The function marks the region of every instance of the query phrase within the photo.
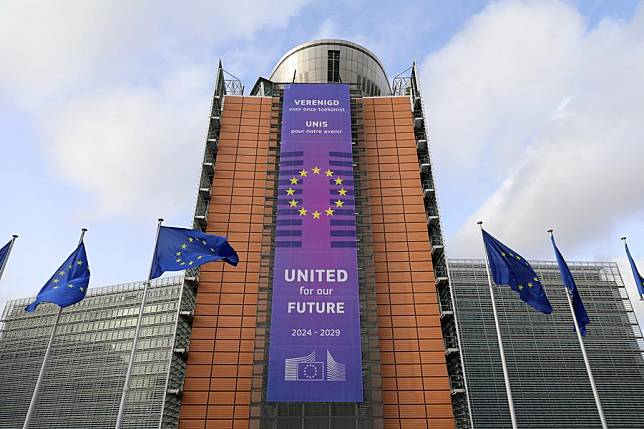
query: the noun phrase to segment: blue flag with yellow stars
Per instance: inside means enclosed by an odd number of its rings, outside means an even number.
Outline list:
[[[154,256],[150,279],[157,278],[167,271],[178,271],[197,267],[208,262],[223,260],[234,266],[238,265],[239,259],[237,254],[224,237],[212,235],[190,229],[161,226]]]
[[[586,327],[590,320],[582,301],[575,282],[567,264],[555,243],[554,236],[551,236],[551,240],[559,267],[560,272],[564,285],[567,289],[567,293],[571,294],[574,312],[578,323],[581,335],[585,336],[587,332]]]
[[[1,248],[0,249],[0,268],[2,267],[5,262],[6,258],[7,258],[9,253],[9,249],[11,248],[11,241]]]
[[[82,300],[85,296],[89,282],[90,274],[84,243],[81,242],[78,246],[59,268],[56,272],[42,288],[39,292],[35,300],[25,308],[26,311],[31,312],[35,311],[38,305],[42,303],[53,303],[65,308]]]
[[[628,246],[625,241],[625,247],[628,259],[634,276],[635,282],[637,286],[640,297],[644,294],[644,278],[640,274],[634,261],[629,250]]]
[[[526,303],[542,313],[549,314],[552,312],[552,307],[549,301],[538,277],[533,269],[528,262],[514,251],[493,237],[484,230],[482,230],[483,238],[494,282],[499,285],[509,285],[514,291],[518,293],[521,299]]]

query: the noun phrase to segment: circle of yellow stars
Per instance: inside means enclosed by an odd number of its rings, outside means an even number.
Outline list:
[[[204,255],[195,255],[192,259],[186,260],[183,257],[184,250],[187,249],[189,244],[201,244],[210,250],[210,252],[215,253],[215,249],[211,247],[208,247],[207,241],[205,240],[194,237],[188,237],[186,242],[182,243],[177,249],[175,253],[175,262],[182,266],[187,266],[187,268],[193,266],[196,262],[202,260]]]
[[[506,253],[502,251],[501,256],[505,258],[509,257],[510,258],[514,258],[519,261],[523,261],[522,260],[521,256],[512,254],[513,253],[506,254]],[[532,282],[528,282],[525,286],[521,284],[516,285],[518,286],[519,291],[521,291],[526,287],[531,288],[535,286],[536,285]],[[535,283],[539,283],[539,279],[536,277],[534,277],[533,280]]]
[[[289,179],[289,188],[285,190],[287,196],[293,197],[289,202],[289,207],[297,209],[299,216],[306,216],[310,214],[314,220],[320,220],[323,213],[326,217],[332,217],[334,214],[336,209],[343,207],[344,202],[340,197],[347,197],[348,190],[343,185],[344,179],[340,177],[334,176],[334,172],[330,169],[323,171],[317,165],[310,170],[313,175],[318,175],[330,178],[336,186],[341,186],[337,190],[338,196],[333,206],[329,206],[322,212],[316,210],[312,212],[300,205],[302,201],[295,199],[295,189],[291,186],[298,186],[302,177],[308,177],[309,171],[303,168],[303,169],[299,171],[299,176],[293,177]]]
[[[50,281],[54,284],[52,289],[57,289],[61,287],[60,283],[67,273],[61,270],[56,273],[57,276]],[[75,261],[75,265],[82,266],[85,262],[79,259]],[[74,288],[74,284],[68,283],[66,286],[69,288]],[[72,270],[73,266],[71,263],[67,267],[68,271]],[[85,292],[85,288],[81,286],[79,289],[81,292]]]

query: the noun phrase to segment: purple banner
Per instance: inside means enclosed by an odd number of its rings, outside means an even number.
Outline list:
[[[285,87],[283,99],[277,223],[276,227],[267,397],[270,402],[359,402],[363,401],[361,357],[360,312],[359,304],[350,107],[348,86],[343,84],[292,84]]]

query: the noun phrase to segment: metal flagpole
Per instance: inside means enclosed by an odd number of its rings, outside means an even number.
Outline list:
[[[59,323],[63,308],[59,306],[57,313],[43,360],[37,381],[34,390],[27,414],[23,425],[23,429],[27,429],[32,418],[41,384],[44,377],[44,373],[50,354],[55,334]],[[79,245],[83,242],[84,236],[87,230],[86,228],[82,228],[79,241]]]
[[[156,251],[160,229],[163,219],[159,217],[156,235],[155,244],[148,277],[144,287],[143,295],[139,311],[131,352],[125,379],[118,413],[116,422],[115,429],[120,429],[121,427],[124,414],[125,404],[129,387],[138,340],[144,309],[146,303],[148,290],[152,273],[154,258]]]
[[[9,248],[2,264],[0,267],[0,279],[1,279],[5,269],[9,257],[13,247],[15,240],[19,236],[14,234],[11,241],[10,242]]]
[[[485,246],[485,242],[483,242],[483,246],[486,270],[491,298],[493,313],[499,347],[504,378],[512,426],[513,429],[518,429],[516,418],[507,367],[501,335],[500,330],[496,307],[494,291],[490,274],[487,252]],[[481,230],[481,234],[483,233],[482,226],[483,221],[479,221],[478,224]]]
[[[639,292],[639,287],[637,287],[638,293],[639,293],[640,301],[644,301],[644,298],[642,294],[640,293]],[[626,246],[626,241],[627,237],[625,236],[620,238],[622,239],[620,240],[624,241],[624,242]]]
[[[567,299],[574,323],[575,330],[578,338],[584,361],[591,386],[594,398],[603,429],[607,429],[607,425],[603,410],[597,389],[591,369],[580,330],[577,318],[574,309],[571,297],[571,291],[564,285]],[[551,236],[553,235],[553,229],[548,230]]]

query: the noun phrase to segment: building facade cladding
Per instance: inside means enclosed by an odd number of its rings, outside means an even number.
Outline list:
[[[63,310],[36,405],[31,427],[38,428],[84,429],[114,427],[121,395],[143,288],[143,283],[131,283],[103,288],[90,288],[86,298],[79,303]],[[176,368],[173,351],[178,346],[185,347],[189,336],[186,321],[180,316],[181,310],[192,307],[193,294],[181,276],[155,280],[148,295],[130,389],[125,408],[124,428],[157,428],[175,425],[178,419],[178,405],[166,391],[179,376],[180,368]],[[33,298],[9,301],[5,306],[0,342],[0,428],[22,427],[58,308],[50,304],[41,305],[35,313],[27,313],[23,309]]]
[[[367,49],[350,41],[333,39],[326,39],[304,43],[295,47],[285,54],[278,62],[269,79],[274,82],[318,83],[337,82],[352,83],[359,87],[364,95],[379,96],[388,96],[391,92],[384,68],[378,58]]]
[[[601,427],[577,337],[557,266],[555,262],[532,262],[533,266],[543,282],[555,311],[549,316],[529,309],[508,287],[497,287],[495,293],[518,425],[522,428],[560,427],[585,429]],[[584,342],[609,428],[644,428],[644,362],[641,351],[642,335],[616,264],[612,263],[569,263],[591,321]],[[450,260],[449,265],[459,323],[461,343],[473,421],[476,428],[507,428],[511,426],[484,262],[479,260]]]
[[[221,66],[213,102],[194,226],[219,235],[227,235],[242,260],[238,266],[205,266],[201,271],[181,409],[180,428],[422,428],[469,427],[469,413],[462,407],[463,389],[453,383],[461,374],[459,353],[448,355],[443,337],[446,331],[455,337],[452,318],[441,308],[451,303],[424,125],[422,106],[413,69],[407,96],[368,97],[369,91],[359,82],[350,83],[361,321],[364,403],[271,403],[266,401],[266,383],[271,312],[272,274],[283,86],[280,82],[283,64],[302,49],[294,48],[275,68],[269,97],[226,94]],[[317,43],[311,43],[308,49],[314,52]]]

